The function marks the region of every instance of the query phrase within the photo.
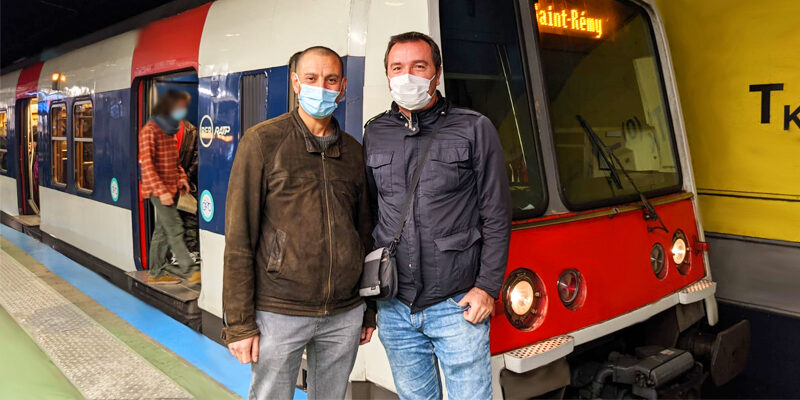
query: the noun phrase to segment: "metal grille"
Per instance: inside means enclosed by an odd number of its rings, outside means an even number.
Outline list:
[[[509,355],[519,358],[527,358],[535,356],[555,349],[568,343],[574,339],[569,336],[560,336],[554,338],[535,343],[509,352]]]
[[[267,119],[267,103],[266,101],[268,88],[266,72],[251,74],[242,76],[241,119],[241,130],[242,134],[251,127]]]
[[[86,399],[163,399],[188,399],[193,397],[111,334],[74,305],[21,265],[4,251],[0,250],[0,304],[28,333]]]
[[[706,279],[702,279],[683,289],[682,290],[683,293],[693,293],[702,291],[714,285],[713,281]]]

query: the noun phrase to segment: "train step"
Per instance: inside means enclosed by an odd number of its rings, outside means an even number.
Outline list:
[[[190,284],[185,281],[169,284],[148,282],[148,271],[132,271],[127,273],[130,278],[129,291],[149,304],[161,310],[182,323],[197,331],[201,331],[201,312],[197,302],[200,292],[200,286],[196,284]]]

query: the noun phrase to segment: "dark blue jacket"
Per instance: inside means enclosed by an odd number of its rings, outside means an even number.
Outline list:
[[[501,288],[507,261],[511,216],[509,184],[504,166],[504,155],[497,131],[488,118],[472,110],[451,106],[440,94],[440,100],[430,109],[412,113],[410,123],[393,102],[391,109],[368,122],[365,128],[364,145],[368,186],[370,190],[376,226],[373,232],[376,247],[389,246],[398,227],[403,201],[424,148],[430,137],[432,126],[439,118],[446,118],[435,137],[415,195],[397,252],[399,288],[398,298],[417,312],[459,293],[478,286],[497,299]]]

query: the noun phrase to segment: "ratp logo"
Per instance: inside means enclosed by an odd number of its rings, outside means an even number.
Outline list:
[[[231,133],[231,127],[228,125],[224,125],[215,127],[212,118],[208,115],[204,115],[201,120],[198,128],[201,145],[206,148],[211,146],[212,141],[216,138],[221,140],[224,142],[231,142],[232,138],[229,134]]]

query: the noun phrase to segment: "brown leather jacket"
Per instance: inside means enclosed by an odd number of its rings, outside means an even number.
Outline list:
[[[255,319],[255,310],[302,316],[324,316],[349,310],[363,303],[357,292],[366,249],[372,248],[372,224],[365,175],[365,167],[361,144],[341,130],[338,140],[322,152],[295,110],[257,125],[246,132],[239,143],[228,185],[225,219],[226,231],[223,284],[224,340],[229,343],[259,334]],[[365,326],[375,326],[375,311],[370,307],[365,315]]]
[[[190,186],[192,190],[192,194],[196,196],[197,186],[198,155],[197,134],[197,128],[188,121],[184,121],[184,132],[183,137],[179,151],[179,163],[186,173]]]

